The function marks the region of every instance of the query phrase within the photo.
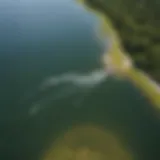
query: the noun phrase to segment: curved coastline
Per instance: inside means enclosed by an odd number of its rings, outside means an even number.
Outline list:
[[[87,5],[85,4],[85,0],[79,0],[78,2],[84,6],[87,10],[93,12],[100,20],[100,36],[107,36],[110,38],[111,42],[111,46],[109,46],[109,50],[106,51],[103,57],[103,60],[104,66],[109,72],[109,74],[111,70],[112,74],[127,78],[130,81],[140,90],[143,95],[149,99],[151,103],[155,106],[156,109],[160,109],[160,86],[145,73],[139,69],[136,68],[133,64],[132,60],[126,52],[121,43],[120,37],[119,37],[117,32],[112,23],[112,21],[105,13],[105,15],[101,12],[91,8]],[[125,65],[128,64],[130,65]]]

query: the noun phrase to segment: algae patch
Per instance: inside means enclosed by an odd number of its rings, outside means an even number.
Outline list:
[[[98,126],[90,125],[83,125],[79,126],[76,126],[71,128],[59,137],[52,146],[49,151],[47,151],[43,159],[41,160],[93,160],[133,160],[133,159],[130,152],[120,143],[114,134],[110,132],[105,130],[105,129]]]

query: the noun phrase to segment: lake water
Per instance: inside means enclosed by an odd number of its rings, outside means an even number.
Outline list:
[[[153,108],[132,84],[124,80],[118,80],[106,76],[103,70],[101,62],[101,57],[105,49],[104,43],[98,38],[98,20],[93,14],[89,12],[72,0],[0,0],[0,7],[0,93],[1,97],[0,106],[0,160],[38,160],[42,152],[52,141],[57,135],[72,125],[90,123],[102,125],[118,133],[131,150],[137,155],[138,159],[143,159],[148,160],[155,159],[159,159],[160,139],[160,123],[154,113]]]

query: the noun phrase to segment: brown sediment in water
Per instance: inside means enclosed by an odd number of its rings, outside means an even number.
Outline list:
[[[110,132],[105,130],[105,129],[98,126],[90,125],[83,125],[81,126],[76,126],[72,128],[71,128],[59,137],[57,139],[47,152],[42,160],[94,160],[133,160],[133,158],[131,154],[120,142],[113,133]]]

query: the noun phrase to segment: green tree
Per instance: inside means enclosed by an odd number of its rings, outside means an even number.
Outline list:
[[[86,0],[86,3],[91,7],[99,10],[105,13],[109,16],[118,32],[121,38],[123,46],[127,51],[133,58],[138,67],[148,73],[152,76],[158,81],[160,81],[160,26],[160,22],[159,18],[160,12],[160,0]]]

